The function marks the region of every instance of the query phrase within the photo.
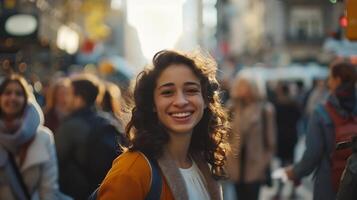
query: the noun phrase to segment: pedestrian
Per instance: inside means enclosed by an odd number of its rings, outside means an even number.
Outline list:
[[[69,104],[68,95],[70,88],[70,82],[69,78],[63,77],[56,79],[53,83],[52,82],[47,92],[46,97],[46,103],[44,108],[45,120],[45,126],[55,133],[57,129],[63,120],[69,113],[69,109],[70,105]]]
[[[126,129],[126,133],[130,140],[130,144],[126,151],[115,160],[111,169],[99,188],[98,199],[129,199],[143,200],[147,197],[153,177],[148,159],[157,161],[162,179],[159,196],[163,200],[173,199],[177,200],[186,199],[222,199],[221,188],[216,180],[225,176],[223,167],[225,163],[226,151],[225,139],[228,132],[228,124],[227,117],[219,102],[219,86],[215,77],[216,73],[216,64],[212,58],[198,53],[181,53],[176,51],[164,50],[157,53],[153,58],[152,67],[146,69],[139,74],[134,92],[135,105],[131,119]]]
[[[297,123],[301,116],[298,104],[292,97],[287,83],[282,82],[277,85],[276,92],[276,100],[274,104],[276,112],[277,134],[277,157],[279,158],[281,167],[284,167],[292,164],[294,160],[294,152],[295,146],[297,142],[298,134]],[[278,189],[275,195],[274,199],[280,199],[281,193],[284,187],[283,182],[279,180],[278,183]],[[292,200],[295,195],[295,188],[293,187],[290,196]]]
[[[334,188],[333,176],[335,178],[335,172],[333,169],[334,161],[332,156],[336,151],[335,131],[334,127],[336,124],[332,123],[332,119],[328,122],[325,117],[331,118],[331,116],[325,112],[321,112],[321,108],[328,104],[342,119],[346,120],[357,116],[357,107],[356,76],[357,78],[356,66],[346,62],[340,62],[334,63],[330,66],[330,71],[328,80],[328,84],[330,92],[326,103],[316,107],[310,118],[306,140],[306,149],[301,160],[295,164],[284,169],[288,179],[297,181],[313,172],[314,174],[314,181],[313,200],[332,200],[336,199],[337,188]],[[338,176],[336,181],[338,181]]]
[[[43,126],[43,115],[41,110],[36,102],[27,82],[23,77],[17,74],[12,74],[4,78],[0,86],[0,199],[8,200],[21,199],[43,200],[56,199],[60,199],[58,183],[58,172],[56,155],[54,141],[52,133],[49,129]]]
[[[266,183],[270,185],[270,163],[273,157],[275,149],[275,134],[276,129],[275,116],[275,111],[273,105],[269,102],[264,100],[258,89],[257,85],[250,79],[238,74],[232,86],[231,91],[232,134],[229,140],[232,151],[233,158],[229,166],[231,179],[235,182],[235,186],[238,199],[247,200],[258,200],[260,188]]]
[[[113,160],[119,155],[118,147],[120,143],[121,134],[112,118],[97,110],[96,105],[96,101],[99,93],[100,81],[93,75],[85,74],[81,74],[71,78],[70,89],[68,96],[71,107],[71,112],[59,127],[55,135],[55,139],[59,166],[59,181],[61,191],[77,200],[87,199],[90,194],[101,182],[110,168]]]

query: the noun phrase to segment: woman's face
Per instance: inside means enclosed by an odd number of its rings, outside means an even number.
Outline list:
[[[328,78],[328,86],[330,91],[333,92],[334,92],[341,83],[341,79],[338,77],[333,77],[331,73],[330,74]]]
[[[70,87],[68,86],[59,86],[56,91],[55,97],[56,105],[55,104],[57,111],[59,111],[65,113],[69,112],[69,108],[70,100],[69,96],[70,91]]]
[[[175,134],[191,134],[195,126],[198,124],[202,117],[204,112],[205,106],[204,100],[202,94],[200,80],[194,74],[188,66],[181,64],[174,64],[167,67],[158,78],[156,83],[156,87],[154,90],[154,97],[155,111],[160,122],[167,130],[170,135]]]
[[[249,83],[245,80],[241,79],[243,80],[239,80],[237,84],[236,93],[237,98],[242,99],[248,99],[252,96],[251,93],[251,89]]]
[[[14,117],[18,115],[19,115],[23,108],[26,101],[25,96],[25,92],[21,86],[18,82],[12,81],[6,86],[4,92],[1,94],[0,99],[0,103],[1,109],[4,115],[10,117]]]

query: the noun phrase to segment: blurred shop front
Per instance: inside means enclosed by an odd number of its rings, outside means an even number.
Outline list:
[[[60,69],[60,67],[64,66],[72,61],[72,56],[60,50],[53,45],[51,41],[56,34],[46,30],[46,23],[43,23],[45,14],[41,9],[45,9],[44,4],[40,2],[37,4],[34,2],[29,1],[7,0],[0,1],[0,55],[1,73],[5,73],[11,71],[16,71],[28,75],[33,73],[40,77],[44,76],[54,68]],[[40,37],[44,34],[48,35],[48,37]],[[56,21],[50,22],[55,25]],[[47,18],[49,21],[51,18]]]
[[[123,1],[111,0],[98,1],[93,0],[1,0],[0,5],[0,61],[1,75],[10,71],[15,71],[23,74],[30,79],[35,76],[37,79],[45,82],[50,80],[51,76],[59,72],[67,74],[74,70],[82,70],[89,65],[93,66],[99,70],[98,67],[105,57],[114,56],[124,59],[125,55],[124,49],[125,5],[118,4]],[[117,67],[118,71],[123,67]]]

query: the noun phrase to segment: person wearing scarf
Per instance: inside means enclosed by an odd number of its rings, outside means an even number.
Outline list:
[[[18,192],[19,188],[12,188],[10,182],[11,176],[6,169],[12,167],[10,163],[10,156],[12,155],[23,180],[26,189],[32,200],[51,200],[60,199],[64,196],[59,192],[58,181],[58,173],[56,156],[53,136],[50,130],[43,126],[43,115],[41,110],[35,100],[25,79],[21,75],[13,74],[5,78],[0,87],[0,199],[12,200],[19,199]]]

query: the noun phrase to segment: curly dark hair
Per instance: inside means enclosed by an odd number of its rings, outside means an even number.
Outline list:
[[[164,50],[159,52],[153,57],[152,66],[145,69],[138,75],[136,85],[134,91],[134,99],[135,105],[132,111],[132,116],[126,128],[126,133],[130,141],[128,148],[130,151],[139,150],[154,158],[159,158],[163,152],[163,147],[169,142],[169,136],[165,131],[163,127],[159,125],[157,115],[154,111],[154,90],[156,86],[156,82],[162,72],[169,66],[173,64],[182,64],[188,66],[199,79],[202,87],[202,95],[207,106],[204,111],[203,117],[195,127],[193,131],[189,152],[202,155],[207,162],[211,165],[211,174],[217,179],[227,177],[223,168],[226,160],[227,139],[230,128],[228,121],[227,113],[223,108],[220,102],[219,93],[219,85],[216,79],[216,74],[217,66],[215,60],[208,55],[204,55],[200,52],[188,54],[181,53],[176,51]]]

